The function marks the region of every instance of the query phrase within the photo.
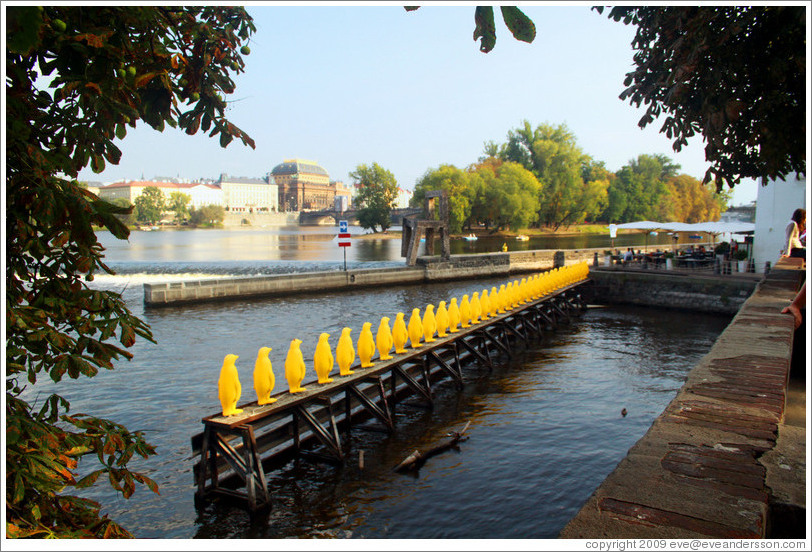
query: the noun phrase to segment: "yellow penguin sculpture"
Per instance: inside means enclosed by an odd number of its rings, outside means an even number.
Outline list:
[[[448,309],[449,321],[449,333],[456,333],[459,331],[457,327],[460,323],[461,319],[461,316],[459,308],[457,304],[457,298],[452,298],[449,305]]]
[[[290,393],[296,393],[305,391],[301,384],[305,376],[305,365],[303,355],[300,348],[302,341],[299,339],[293,339],[290,344],[289,350],[285,362],[285,371]]]
[[[334,366],[334,357],[328,340],[331,335],[328,333],[321,333],[315,349],[314,358],[314,368],[318,378],[318,383],[322,384],[329,383],[333,381],[329,376]]]
[[[405,346],[408,340],[408,333],[404,317],[404,313],[398,311],[392,331],[393,343],[396,354],[406,353]]]
[[[222,408],[222,412],[223,416],[232,416],[240,413],[244,410],[235,407],[241,396],[241,386],[239,381],[238,372],[235,363],[239,355],[231,354],[227,354],[224,359],[218,382],[218,393]]]
[[[388,360],[392,358],[390,354],[393,344],[393,339],[389,324],[389,317],[382,317],[376,335],[376,344],[380,360]]]
[[[498,314],[499,304],[498,292],[497,287],[493,286],[490,291],[489,297],[490,303],[489,313],[490,317],[494,317]]]
[[[434,307],[432,304],[428,304],[425,311],[422,321],[423,332],[426,343],[435,342],[434,335],[437,327],[435,314],[434,313]]]
[[[414,308],[410,317],[407,328],[411,346],[413,348],[417,348],[421,347],[420,341],[423,335],[423,331],[419,308]]]
[[[355,351],[350,334],[352,330],[348,327],[344,327],[343,329],[336,348],[336,360],[339,366],[339,372],[341,376],[345,376],[353,374],[355,372],[349,369],[355,359]]]
[[[484,321],[490,318],[490,300],[487,289],[483,289],[480,296],[481,314],[481,319]]]
[[[514,297],[513,282],[508,282],[506,289],[506,295],[505,310],[508,311],[513,309],[515,305],[514,301]]]
[[[362,329],[358,339],[357,346],[358,356],[361,362],[361,368],[367,368],[374,365],[371,360],[375,353],[375,343],[371,329],[371,323],[366,322],[362,325]]]
[[[449,328],[450,320],[445,301],[440,301],[435,315],[435,319],[438,337],[446,337]]]
[[[461,327],[466,328],[470,327],[472,313],[471,310],[471,306],[467,294],[465,294],[459,306],[460,317]]]
[[[507,309],[506,306],[507,300],[506,289],[505,284],[501,284],[498,293],[498,302],[499,306],[497,312],[502,315]]]
[[[270,404],[276,402],[277,398],[270,398],[270,394],[275,386],[275,378],[272,369],[272,364],[268,356],[272,348],[270,347],[261,347],[258,353],[253,374],[253,378],[254,388],[257,395],[257,401],[258,405]]]
[[[479,322],[482,310],[478,292],[474,292],[470,301],[471,313],[471,324],[475,324]]]

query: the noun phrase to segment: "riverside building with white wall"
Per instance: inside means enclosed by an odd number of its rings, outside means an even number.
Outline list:
[[[124,197],[130,204],[150,186],[159,189],[168,201],[173,192],[182,192],[190,197],[189,206],[198,209],[208,205],[221,206],[231,212],[278,212],[278,190],[276,184],[263,179],[242,177],[232,177],[223,173],[217,182],[181,182],[152,180],[126,181],[118,182],[98,187],[98,196],[109,201]]]
[[[278,212],[278,187],[270,178],[264,179],[244,177],[234,177],[223,173],[220,177],[218,184],[222,192],[223,200],[223,205],[229,212]]]
[[[773,267],[781,255],[786,246],[786,241],[785,229],[794,210],[798,208],[806,208],[806,178],[792,174],[783,180],[763,180],[757,191],[757,196],[755,216],[755,229],[753,245],[753,258],[757,272],[763,272],[768,261]]]

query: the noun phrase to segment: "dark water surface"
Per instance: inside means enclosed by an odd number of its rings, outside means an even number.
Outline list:
[[[591,308],[572,324],[560,328],[490,373],[473,365],[466,369],[462,393],[450,383],[438,386],[436,406],[431,412],[399,404],[394,435],[353,430],[349,462],[343,467],[296,461],[268,475],[274,507],[266,517],[253,520],[241,509],[215,503],[195,508],[190,437],[202,430],[201,418],[218,412],[217,380],[224,355],[236,353],[244,401],[255,400],[251,376],[258,348],[270,345],[278,391],[284,389],[284,360],[291,338],[301,338],[310,381],[315,379],[311,360],[319,333],[329,331],[334,348],[341,327],[350,326],[356,339],[363,322],[370,321],[376,329],[380,317],[407,311],[507,282],[497,279],[210,304],[144,310],[141,283],[183,278],[191,274],[218,274],[304,270],[330,264],[331,259],[276,261],[244,259],[230,249],[208,246],[208,259],[165,249],[164,256],[108,247],[110,263],[124,274],[98,278],[94,285],[122,291],[132,309],[150,324],[158,344],[139,340],[132,350],[136,358],[94,378],[60,383],[58,388],[72,403],[71,413],[86,412],[116,420],[132,430],[143,430],[159,454],[132,463],[160,484],[160,497],[141,487],[126,501],[99,484],[84,495],[102,501],[107,512],[140,538],[269,538],[292,537],[430,538],[553,538],[668,404],[690,370],[729,322],[729,318],[642,308]],[[456,449],[431,458],[416,476],[393,473],[393,468],[414,449],[431,446],[470,421],[469,438]],[[43,401],[54,387],[44,380],[26,393]],[[378,259],[371,267],[396,263],[396,259]],[[364,469],[358,468],[358,453],[364,451]]]

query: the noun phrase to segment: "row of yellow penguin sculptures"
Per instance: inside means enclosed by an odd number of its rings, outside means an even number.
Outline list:
[[[430,343],[435,341],[435,334],[441,338],[460,331],[458,327],[467,328],[513,309],[587,277],[589,272],[587,262],[555,269],[493,287],[470,295],[464,294],[458,306],[456,297],[450,299],[446,307],[446,301],[440,301],[435,313],[433,304],[428,304],[421,320],[419,307],[413,309],[407,327],[403,312],[398,312],[391,330],[388,317],[382,317],[374,339],[370,322],[364,323],[357,344],[357,355],[364,369],[375,365],[371,362],[377,350],[380,360],[390,360],[393,346],[395,354],[404,354],[407,342],[414,349],[421,347],[421,342]],[[337,362],[340,377],[355,373],[350,368],[357,357],[351,336],[351,328],[346,327],[341,330],[334,357],[329,342],[330,333],[320,333],[314,356],[314,367],[319,385],[334,381],[329,376]],[[237,355],[227,354],[224,360],[218,382],[218,393],[224,416],[233,416],[243,412],[236,406],[242,393],[236,366]],[[253,375],[258,405],[272,404],[276,399],[270,397],[275,381],[269,356],[271,347],[261,347],[258,352]],[[306,369],[299,339],[292,339],[285,362],[285,374],[290,393],[302,393]]]

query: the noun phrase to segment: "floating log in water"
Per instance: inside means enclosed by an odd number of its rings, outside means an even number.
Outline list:
[[[459,443],[468,439],[464,434],[470,425],[469,420],[460,432],[453,432],[446,435],[450,438],[422,453],[417,449],[404,459],[394,470],[397,471],[418,470],[425,462],[429,458],[447,450],[456,447]]]

